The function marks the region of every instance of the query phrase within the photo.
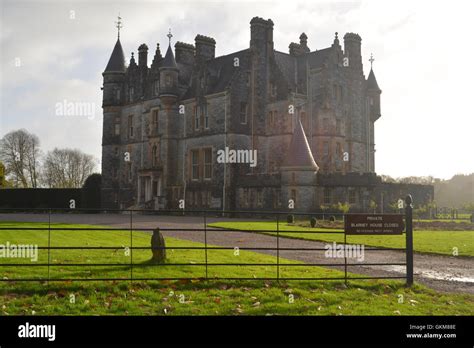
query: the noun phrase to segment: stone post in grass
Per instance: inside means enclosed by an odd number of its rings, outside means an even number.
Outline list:
[[[152,262],[155,263],[164,263],[166,259],[166,256],[165,241],[161,233],[159,228],[155,228],[157,229],[153,230],[153,234],[151,238],[151,247],[153,256],[152,257]]]

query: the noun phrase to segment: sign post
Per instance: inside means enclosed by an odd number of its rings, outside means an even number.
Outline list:
[[[406,271],[407,279],[406,283],[408,287],[413,285],[413,237],[412,214],[412,208],[413,210],[412,201],[412,195],[407,195],[405,200],[406,206],[405,210],[406,230]]]

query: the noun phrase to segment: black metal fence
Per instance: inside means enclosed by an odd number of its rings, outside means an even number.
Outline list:
[[[38,250],[47,250],[46,262],[26,263],[0,263],[1,282],[19,282],[38,281],[42,282],[59,281],[120,281],[207,280],[211,279],[228,280],[344,280],[347,284],[348,280],[373,279],[406,279],[408,285],[413,284],[413,257],[411,203],[407,205],[405,218],[406,230],[406,248],[392,249],[394,248],[372,247],[365,248],[364,252],[399,250],[406,251],[406,262],[388,263],[357,263],[349,262],[346,254],[342,262],[322,263],[289,263],[281,254],[287,252],[323,252],[327,248],[313,247],[310,242],[307,247],[283,247],[281,241],[288,241],[282,233],[314,234],[323,233],[343,234],[343,244],[347,245],[347,236],[345,231],[331,230],[316,230],[280,229],[284,225],[288,226],[286,219],[290,213],[298,219],[314,217],[322,219],[322,213],[311,214],[303,213],[248,211],[200,211],[184,212],[180,210],[110,210],[105,211],[81,209],[25,209],[27,213],[45,214],[47,218],[47,226],[41,227],[34,226],[16,227],[0,226],[0,237],[4,231],[17,231],[22,234],[28,231],[44,231],[47,235],[47,245],[38,246]],[[168,252],[172,250],[195,250],[202,251],[202,262],[168,262],[164,263],[136,262],[133,251],[148,250],[151,256],[152,246],[134,246],[133,232],[151,232],[157,228],[145,228],[137,227],[133,217],[139,214],[151,214],[161,216],[174,216],[189,215],[202,217],[202,228],[159,228],[162,233],[178,233],[183,232],[201,235],[202,241],[199,245],[160,247]],[[276,245],[268,247],[247,245],[238,248],[238,250],[260,252],[276,256],[276,261],[272,263],[236,262],[210,262],[209,253],[215,251],[235,250],[236,246],[214,245],[208,242],[209,233],[240,233],[244,232],[254,232],[270,234]],[[121,231],[130,235],[129,245],[72,245],[52,246],[54,231]],[[51,220],[57,213],[79,214],[100,212],[123,218],[124,213],[128,216],[128,227],[56,227]],[[129,250],[129,259],[127,263],[89,262],[55,262],[51,253],[56,250],[95,250],[100,251],[125,249]],[[275,229],[262,230],[238,229],[211,229],[208,225],[209,219],[222,215],[245,216],[251,222],[251,217],[264,216],[271,221],[276,222]],[[127,271],[127,277],[105,277],[101,276],[73,277],[51,277],[51,270],[58,267],[62,269],[69,267],[96,267],[119,268]],[[344,276],[328,277],[315,276],[303,277],[286,277],[280,272],[287,267],[325,267],[334,268],[344,272]],[[249,267],[270,267],[274,269],[269,276],[267,271],[264,276],[216,276],[208,271],[214,267],[232,267],[242,268]],[[359,266],[391,266],[406,267],[406,275],[360,276],[347,271]],[[48,276],[32,277],[6,277],[4,271],[8,268],[18,270],[24,267],[46,267]],[[205,269],[201,276],[174,276],[161,271],[172,267],[200,267]],[[137,275],[133,272],[144,267],[154,267],[162,270],[152,276]],[[13,222],[20,210],[0,209],[0,215]],[[343,214],[330,214],[341,220],[345,219]]]

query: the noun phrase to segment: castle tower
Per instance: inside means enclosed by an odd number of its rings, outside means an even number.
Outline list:
[[[381,115],[380,96],[382,92],[378,85],[375,75],[372,68],[371,68],[366,84],[368,101],[369,103],[369,112],[371,121],[374,122],[379,119]]]
[[[381,116],[380,96],[382,91],[379,87],[376,79],[374,74],[372,65],[374,60],[372,54],[370,60],[371,65],[371,69],[368,77],[366,83],[366,95],[368,108],[369,128],[369,172],[375,172],[375,149],[374,128],[374,124]]]
[[[118,195],[118,175],[120,163],[120,150],[122,126],[120,109],[124,99],[124,93],[123,86],[126,71],[124,55],[120,40],[119,34],[115,45],[107,65],[103,74],[103,101],[102,105],[103,109],[103,125],[102,148],[102,190],[101,194],[102,204],[104,208],[118,208],[120,199]],[[120,34],[121,23],[120,17],[117,26]]]
[[[171,46],[171,39],[172,35],[171,32],[167,35],[169,39],[169,45],[165,56],[159,69],[160,79],[160,90],[159,95],[163,111],[163,115],[166,121],[166,136],[162,138],[163,151],[165,160],[164,165],[164,170],[165,176],[164,187],[167,188],[166,196],[168,201],[167,205],[170,206],[176,202],[171,202],[172,197],[171,193],[170,186],[181,184],[181,179],[178,175],[178,163],[179,153],[178,142],[182,132],[182,118],[178,111],[177,102],[179,95],[178,83],[179,71],[177,65]]]

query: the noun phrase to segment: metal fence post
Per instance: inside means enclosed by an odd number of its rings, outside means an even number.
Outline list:
[[[280,251],[279,246],[279,214],[277,214],[277,281],[279,281],[280,275],[280,271],[279,266],[280,262],[279,251]]]
[[[134,211],[130,210],[130,281],[133,282],[133,233],[133,212]]]
[[[347,251],[346,253],[347,235],[345,229],[344,230],[344,279],[346,287],[347,285]]]
[[[49,285],[50,275],[50,261],[51,257],[50,253],[51,249],[51,209],[49,209],[48,214],[48,280],[47,284]]]
[[[413,208],[412,204],[413,200],[411,195],[407,195],[405,200],[406,206],[405,210],[406,228],[406,282],[407,286],[413,286],[413,236],[412,213]]]
[[[205,267],[206,281],[208,278],[208,256],[207,237],[207,224],[206,213],[204,210],[204,230],[205,248]]]

